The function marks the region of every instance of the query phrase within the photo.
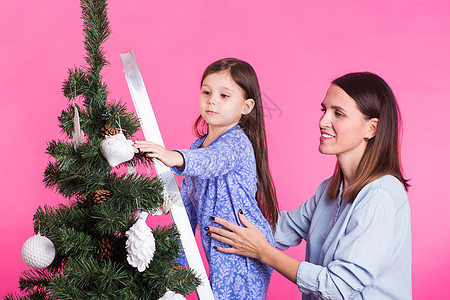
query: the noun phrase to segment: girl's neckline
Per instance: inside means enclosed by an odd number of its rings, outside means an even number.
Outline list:
[[[235,129],[240,128],[240,126],[238,125],[236,125],[230,128],[220,135],[212,142],[206,146],[203,146],[203,143],[207,136],[207,135],[201,138],[201,142],[198,148],[204,148],[208,147],[212,145],[223,136],[229,132]]]

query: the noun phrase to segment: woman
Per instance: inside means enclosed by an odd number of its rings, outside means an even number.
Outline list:
[[[372,73],[350,73],[333,81],[322,103],[323,115],[319,121],[320,137],[319,151],[324,154],[336,155],[337,161],[334,174],[319,186],[315,195],[298,208],[280,213],[275,232],[275,246],[282,250],[297,245],[304,239],[307,243],[306,260],[301,262],[272,247],[240,211],[240,219],[245,228],[213,216],[215,222],[230,230],[209,226],[208,235],[231,246],[227,248],[217,247],[217,251],[238,254],[258,259],[276,270],[295,283],[303,293],[303,299],[412,299],[411,276],[411,240],[410,209],[406,193],[408,184],[403,175],[400,162],[398,141],[400,116],[396,100],[390,88],[384,80]]]

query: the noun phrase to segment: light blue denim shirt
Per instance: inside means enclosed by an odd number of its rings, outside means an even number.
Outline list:
[[[352,204],[340,199],[331,200],[326,196],[330,179],[323,182],[319,187],[315,195],[298,208],[288,211],[282,211],[277,224],[275,236],[275,244],[277,248],[284,250],[291,246],[298,245],[302,239],[307,241],[305,261],[301,263],[297,272],[297,284],[305,299],[371,299],[375,300],[386,299],[412,299],[411,268],[411,238],[410,209],[407,195],[401,182],[393,176],[385,176],[365,186]]]

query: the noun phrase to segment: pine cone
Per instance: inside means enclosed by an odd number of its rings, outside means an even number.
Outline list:
[[[101,129],[101,135],[105,138],[107,135],[112,136],[117,134],[120,133],[121,129],[119,128],[117,128],[111,125],[106,125],[102,128]],[[122,129],[122,131],[125,135],[126,131],[126,130]]]
[[[111,259],[113,257],[114,251],[114,245],[112,241],[106,238],[101,238],[97,243],[97,257],[100,262],[102,262],[107,259]]]
[[[112,195],[112,192],[108,190],[95,190],[92,195],[93,201],[95,204],[99,204],[103,202],[107,202]]]

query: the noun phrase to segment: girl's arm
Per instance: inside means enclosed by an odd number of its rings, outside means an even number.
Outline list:
[[[148,141],[139,141],[135,142],[135,147],[141,151],[146,152],[148,157],[153,157],[158,159],[168,167],[173,167],[172,170],[176,175],[185,175],[194,176],[205,179],[206,178],[216,177],[227,173],[234,169],[241,164],[242,157],[250,157],[253,153],[250,141],[242,139],[246,134],[242,133],[243,136],[238,136],[224,137],[217,141],[212,145],[205,148],[191,149],[178,149],[174,151],[170,151],[159,145]]]
[[[214,143],[204,148],[190,149],[176,149],[183,155],[185,166],[172,168],[173,172],[178,175],[185,175],[198,177],[204,179],[221,176],[235,170],[244,163],[244,160],[248,159],[254,155],[253,150],[249,141],[245,141],[242,136],[238,137],[232,136],[227,136],[221,138]],[[242,135],[246,136],[243,132]]]
[[[276,270],[290,280],[295,283],[297,282],[297,273],[300,263],[301,262],[287,255],[273,247],[268,243],[264,235],[245,217],[241,211],[239,213],[239,217],[242,223],[246,227],[242,227],[217,217],[213,217],[215,222],[230,230],[230,231],[214,227],[207,227],[211,237],[230,246],[229,248],[220,247],[216,247],[216,250],[226,253],[230,253],[254,258],[271,267]]]
[[[170,151],[159,145],[148,141],[135,141],[134,147],[139,149],[142,152],[146,152],[146,157],[156,158],[162,162],[165,165],[169,167],[179,167],[184,168],[184,159],[182,154],[176,151]]]

